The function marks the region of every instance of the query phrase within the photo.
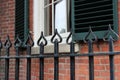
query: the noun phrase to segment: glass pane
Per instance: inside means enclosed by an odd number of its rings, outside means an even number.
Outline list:
[[[59,33],[63,33],[67,32],[67,9],[66,0],[63,0],[61,1],[55,5],[55,28],[57,29]]]
[[[45,24],[45,34],[46,36],[51,35],[52,35],[52,6],[48,6],[50,7],[46,7],[45,10],[45,22],[44,20]]]
[[[44,2],[45,6],[52,3],[52,0],[45,0],[45,4]]]

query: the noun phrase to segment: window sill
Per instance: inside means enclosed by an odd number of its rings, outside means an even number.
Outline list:
[[[59,44],[59,53],[69,53],[70,51],[70,45],[64,44]],[[54,53],[54,45],[47,45],[49,46],[45,46],[44,51],[44,53]],[[39,52],[39,47],[33,47],[32,50],[32,54],[39,54],[40,50]],[[79,45],[77,44],[75,44],[75,52],[79,52]]]

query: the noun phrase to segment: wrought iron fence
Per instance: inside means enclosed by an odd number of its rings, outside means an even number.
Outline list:
[[[108,41],[109,43],[109,52],[101,53],[103,52],[95,53],[94,54],[93,48],[93,44],[96,40],[97,42],[97,38],[91,28],[90,29],[88,33],[83,40],[84,42],[88,44],[88,53],[84,54],[80,53],[79,54],[75,53],[75,48],[74,44],[76,44],[72,41],[69,41],[71,36],[72,36],[72,34],[71,32],[66,41],[67,44],[70,45],[70,53],[68,54],[59,54],[59,43],[63,42],[62,41],[62,38],[59,33],[58,33],[56,29],[55,32],[52,38],[51,37],[51,41],[54,45],[54,54],[44,54],[44,48],[47,44],[47,41],[44,35],[43,36],[43,32],[41,32],[41,35],[37,43],[37,44],[39,47],[40,51],[38,55],[37,56],[33,55],[31,55],[31,48],[33,47],[34,43],[32,39],[30,33],[28,36],[27,40],[25,42],[25,46],[27,50],[27,55],[25,56],[19,56],[20,49],[19,48],[21,47],[22,43],[18,36],[17,37],[14,43],[15,51],[16,49],[16,54],[15,56],[11,56],[9,55],[10,49],[12,46],[12,44],[8,35],[7,38],[4,44],[4,48],[6,49],[6,55],[4,56],[0,56],[0,59],[4,59],[5,61],[5,80],[9,80],[9,60],[11,59],[15,59],[15,80],[19,80],[19,74],[20,68],[19,70],[20,64],[20,59],[27,59],[27,69],[26,78],[27,80],[31,80],[31,59],[36,58],[38,58],[40,60],[39,67],[40,68],[39,75],[39,80],[44,80],[44,59],[47,58],[54,58],[54,80],[58,80],[59,78],[59,58],[64,57],[70,57],[70,80],[75,80],[75,57],[80,56],[80,57],[87,56],[89,59],[89,80],[94,80],[94,56],[109,56],[110,62],[110,80],[114,80],[115,75],[114,74],[114,55],[119,54],[120,54],[120,52],[114,52],[113,47],[114,46],[113,43],[114,40],[112,36],[111,37],[111,33],[118,37],[118,35],[109,27],[108,33],[107,31],[106,34],[103,39],[104,41]],[[2,42],[0,39],[0,53],[3,46]],[[58,36],[59,38],[59,39],[55,37]],[[92,38],[89,37],[92,36]]]

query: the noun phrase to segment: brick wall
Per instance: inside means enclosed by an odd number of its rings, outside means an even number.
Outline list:
[[[0,36],[2,41],[5,42],[6,36],[8,33],[10,36],[10,40],[11,38],[12,43],[14,43],[14,27],[15,17],[14,19],[15,13],[15,4],[14,6],[15,0],[0,0]],[[109,69],[109,57],[107,56],[99,56],[94,58],[95,68],[94,73],[95,71],[95,80],[110,80],[109,78],[110,74]],[[76,80],[89,80],[89,72],[88,57],[76,57],[75,62],[76,62],[75,65]],[[70,80],[70,62],[69,64],[70,60],[69,58],[60,58],[59,61],[59,69],[60,67],[59,74],[59,80]],[[49,59],[45,59],[45,70],[44,68],[45,76],[45,80],[53,80],[54,71],[53,66],[54,68],[54,60],[51,58],[47,58]],[[39,59],[32,59],[31,80],[39,80]],[[108,50],[108,43],[106,42],[101,42],[103,41],[94,44],[94,51],[97,52],[107,52]],[[120,80],[120,55],[116,55],[115,58],[115,78],[116,76],[115,80]],[[20,61],[20,80],[27,80],[25,79],[26,75],[26,60],[24,59]],[[15,67],[14,64],[15,64],[14,60],[11,60],[10,63],[10,80],[14,80]],[[29,23],[31,32],[33,28],[33,20],[32,22],[33,16],[33,7],[32,9],[33,4],[33,0],[30,0],[30,25]],[[3,65],[3,66],[0,66],[0,80],[4,80],[4,65],[4,60],[0,60],[0,65]],[[80,43],[80,53],[84,53],[87,52],[87,44]],[[115,42],[115,47],[114,45],[115,51],[120,51],[120,40],[119,40]],[[15,53],[14,51],[15,51],[13,47],[12,46],[10,53],[12,55],[16,54]],[[118,5],[119,15],[119,21],[120,19],[120,6],[119,6]],[[2,53],[3,56],[5,54],[5,50],[3,48]],[[24,52],[21,52],[22,55],[24,55]],[[118,0],[119,4],[120,5],[120,1],[120,0]],[[120,25],[120,20],[119,23]],[[120,32],[120,27],[119,30]]]
[[[5,40],[8,34],[10,37],[10,39],[12,43],[13,44],[14,44],[15,36],[15,0],[0,0],[0,37],[4,45]],[[10,75],[9,80],[14,80],[15,78],[15,60],[13,59],[11,59],[9,65],[10,63],[10,67],[8,68],[10,68],[9,73],[10,71],[9,77]],[[20,63],[20,80],[25,80],[25,74],[26,76],[25,70],[26,60],[21,60]],[[5,76],[4,77],[5,73],[4,75],[5,68],[4,63],[5,65],[4,61],[5,62],[4,60],[0,60],[0,80],[4,80]],[[32,18],[33,10],[32,12],[32,7],[31,7],[29,11],[30,11],[30,17],[29,15],[30,19],[29,22],[30,30],[32,30],[32,25],[33,23]],[[14,45],[12,45],[12,48],[10,50],[10,55],[15,55],[15,52]],[[5,49],[2,49],[1,55],[5,55]],[[31,4],[33,4],[32,1],[34,0],[30,0],[30,6],[34,6]],[[24,53],[23,51],[20,53],[24,55]]]
[[[15,9],[13,8],[15,8],[14,5],[14,0],[0,0],[0,36],[2,41],[5,42],[6,37],[9,33],[10,38],[13,44],[14,38],[14,19],[15,21],[14,16],[15,16],[14,13]],[[0,60],[0,65],[3,65],[3,66],[1,66],[0,71],[0,80],[4,80],[4,71],[5,67],[4,69],[4,60]],[[10,66],[10,75],[11,75],[10,79],[12,80],[13,78],[14,72],[13,74],[14,69],[13,71],[14,66],[11,65]],[[11,54],[14,54],[13,47],[11,50]],[[3,49],[1,54],[4,55],[5,53]],[[13,64],[14,65],[13,60],[11,60],[10,64]]]

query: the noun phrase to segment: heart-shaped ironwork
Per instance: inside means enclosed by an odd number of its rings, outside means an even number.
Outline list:
[[[43,46],[47,45],[47,41],[43,34],[43,32],[41,32],[41,35],[37,42],[37,44],[39,47],[42,43]]]
[[[10,39],[8,34],[6,40],[4,44],[5,48],[10,48],[12,45],[11,41],[10,40]]]
[[[62,42],[62,38],[58,32],[56,28],[53,36],[52,35],[51,42],[54,43],[56,39],[57,41],[58,39],[58,43],[61,43]],[[59,38],[56,38],[57,37]]]

